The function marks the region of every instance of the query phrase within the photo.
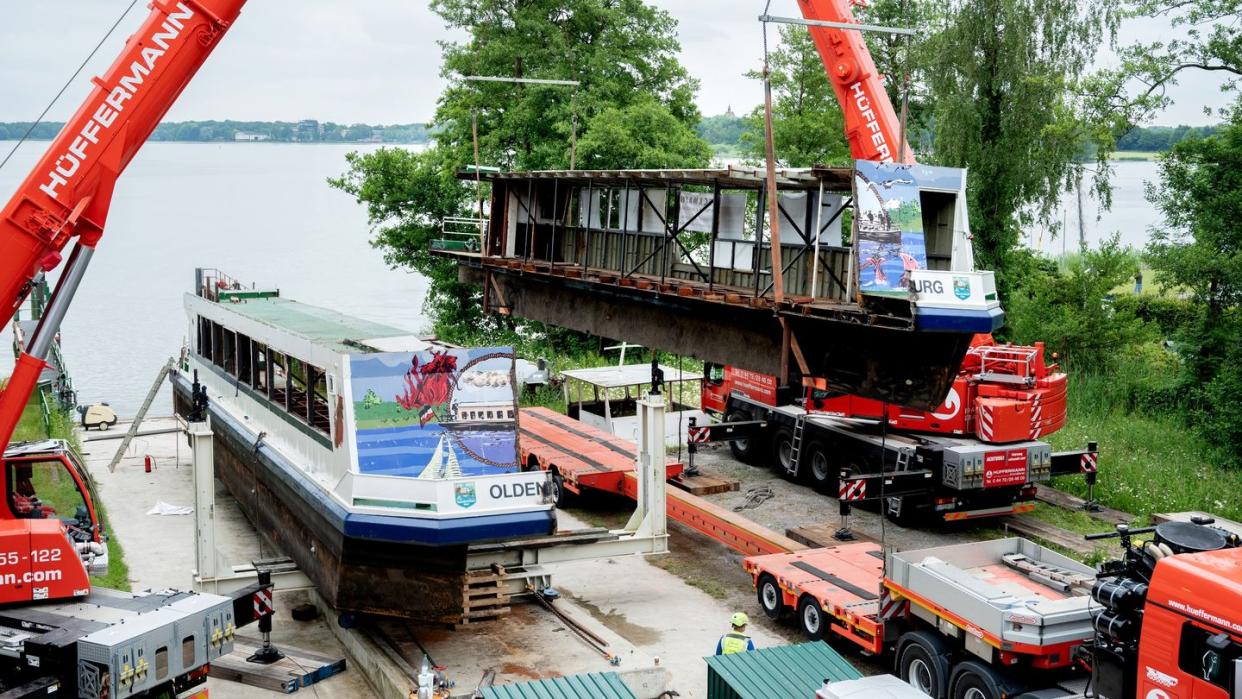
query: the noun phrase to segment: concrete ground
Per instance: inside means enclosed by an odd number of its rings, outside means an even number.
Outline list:
[[[455,631],[388,624],[390,635],[405,661],[416,667],[421,658],[420,644],[457,684],[453,695],[469,695],[487,668],[497,671],[497,683],[597,671],[643,672],[658,668],[667,672],[667,687],[686,697],[705,697],[706,667],[702,657],[711,654],[733,611],[745,611],[752,616],[751,636],[760,648],[800,640],[794,627],[770,622],[760,613],[737,553],[673,524],[669,555],[647,559],[628,557],[562,564],[553,571],[553,585],[564,595],[558,606],[609,642],[608,650],[621,660],[615,667],[580,640],[549,612],[533,604],[517,604],[508,618]],[[84,445],[87,463],[112,523],[112,531],[124,547],[133,589],[190,586],[194,557],[194,517],[146,515],[159,500],[172,505],[194,504],[189,450],[183,435],[172,433],[137,437],[114,474],[105,468],[120,440],[94,440],[101,435],[92,431]],[[229,565],[278,554],[265,549],[231,497],[218,484],[215,516],[217,545]],[[302,598],[299,593],[278,594],[274,642],[290,644],[322,654],[340,657],[345,653],[324,620],[296,623],[284,611]],[[590,501],[584,509],[561,513],[561,528],[623,524],[632,502],[602,499]],[[377,696],[356,668],[315,686],[319,698]],[[769,502],[749,514],[773,527],[767,516],[790,508],[804,515],[831,502],[811,493],[809,497],[797,493]],[[226,697],[266,697],[275,693],[212,679],[213,692]],[[172,420],[148,420],[143,430],[173,426]],[[155,471],[144,473],[143,456],[155,457]],[[105,435],[118,437],[126,427],[123,423]],[[707,468],[727,470],[723,461]]]

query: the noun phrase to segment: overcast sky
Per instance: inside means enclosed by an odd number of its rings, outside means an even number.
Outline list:
[[[251,0],[231,32],[168,115],[170,120],[234,119],[295,121],[304,117],[344,123],[404,123],[430,120],[441,88],[438,40],[458,38],[419,0]],[[0,33],[0,121],[21,121],[35,118],[131,0],[59,0],[52,2],[0,0],[4,19]],[[764,0],[653,0],[679,19],[683,63],[701,82],[699,105],[705,116],[724,112],[729,105],[740,114],[761,101],[760,85],[741,76],[762,61],[761,28],[755,17],[763,10]],[[1161,124],[1208,123],[1204,106],[1220,107],[1228,101],[1218,90],[1220,76],[1188,73],[1171,93],[1176,104],[1156,121]],[[89,78],[103,72],[119,52],[125,38],[147,17],[146,0],[141,0],[48,117],[64,121],[89,91]],[[1123,37],[1149,41],[1167,30],[1165,23],[1146,21],[1127,25]],[[795,0],[772,0],[772,14],[797,15]]]

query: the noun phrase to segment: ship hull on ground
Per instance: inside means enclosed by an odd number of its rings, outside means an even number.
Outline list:
[[[400,617],[425,622],[459,622],[462,618],[468,543],[544,535],[556,529],[554,512],[530,513],[438,520],[351,514],[291,465],[283,455],[260,441],[221,407],[211,403],[209,409],[215,441],[215,471],[255,528],[282,552],[290,557],[316,586],[322,597],[337,611]],[[175,408],[180,415],[188,410],[190,385],[185,376],[173,376]]]

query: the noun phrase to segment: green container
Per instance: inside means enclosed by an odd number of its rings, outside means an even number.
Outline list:
[[[812,699],[825,680],[834,682],[862,678],[861,674],[838,653],[822,641],[762,649],[750,652],[705,657],[708,666],[707,699]]]
[[[636,699],[635,695],[622,681],[619,675],[614,672],[575,675],[545,680],[495,686],[482,690],[484,699]]]

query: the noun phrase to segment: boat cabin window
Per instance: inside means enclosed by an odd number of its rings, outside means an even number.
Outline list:
[[[212,346],[212,326],[214,325],[209,319],[198,317],[198,324],[197,347],[199,355],[210,361],[213,359]]]
[[[223,328],[217,323],[211,322],[212,330],[211,344],[212,350],[212,361],[218,366],[222,366],[223,356]]]
[[[289,355],[287,368],[288,372],[287,399],[288,412],[303,421],[307,422],[309,409],[307,394],[307,365],[303,362]]]
[[[71,527],[90,528],[90,517],[86,502],[75,481],[61,461],[56,458],[36,461],[8,461],[6,472],[6,497],[9,508],[16,517],[30,519],[46,519],[59,518]]]
[[[252,339],[239,333],[237,337],[237,377],[241,383],[250,385],[252,380],[253,353],[252,346]]]
[[[330,434],[330,421],[328,397],[327,375],[322,369],[311,366],[311,373],[314,378],[311,395],[311,408],[310,425],[324,434]]]
[[[268,376],[267,351],[267,346],[256,341],[252,341],[252,376],[251,385],[256,391],[262,395],[267,396],[269,383]]]
[[[220,366],[230,375],[236,377],[237,369],[236,332],[223,328],[222,335],[223,344],[221,350]]]
[[[269,373],[271,381],[271,390],[270,397],[276,404],[287,411],[289,407],[287,363],[287,356],[278,351],[269,349],[268,359],[269,365]]]

